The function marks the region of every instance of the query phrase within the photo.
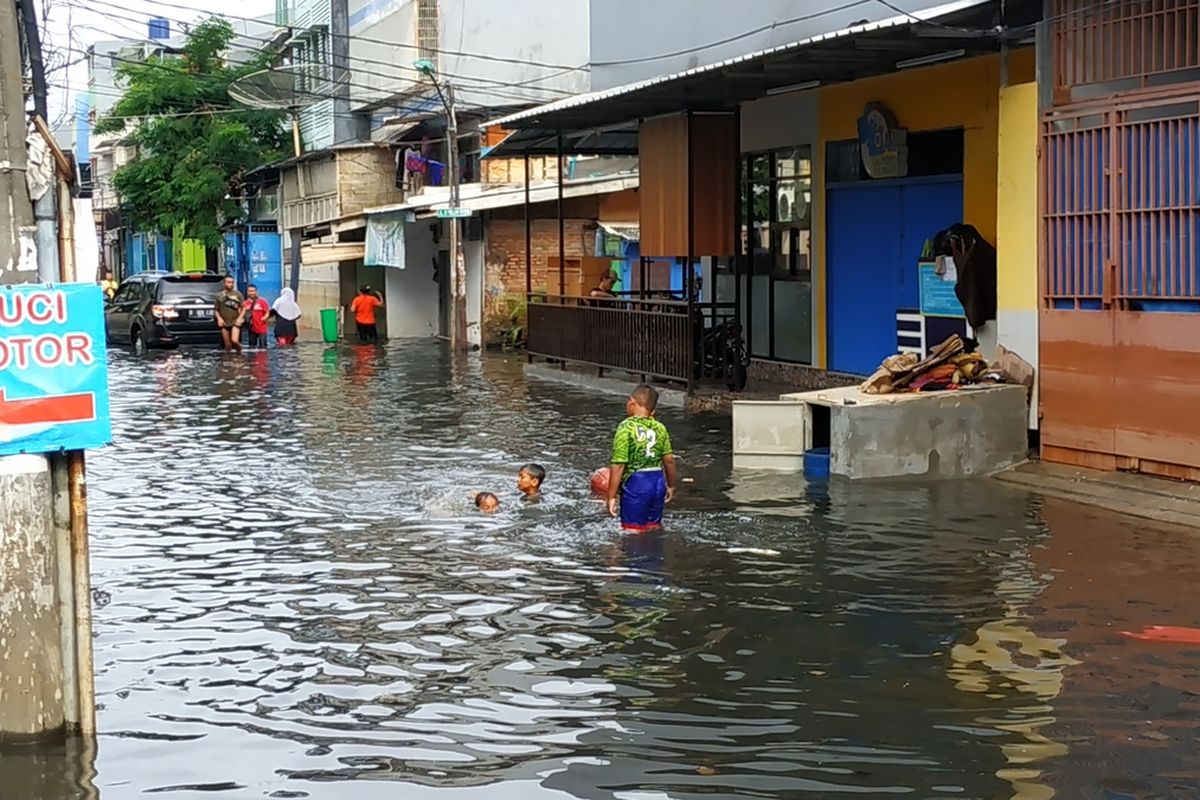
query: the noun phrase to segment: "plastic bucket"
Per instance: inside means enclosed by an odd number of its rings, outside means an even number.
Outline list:
[[[335,308],[327,308],[320,311],[321,330],[324,342],[329,343],[335,343],[338,339],[338,310]]]
[[[830,448],[815,448],[805,452],[803,458],[803,472],[806,477],[811,479],[828,478],[830,474]]]

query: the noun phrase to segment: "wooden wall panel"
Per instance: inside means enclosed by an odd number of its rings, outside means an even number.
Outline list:
[[[1115,367],[1115,402],[1116,454],[1189,467],[1200,467],[1200,313],[1122,312],[1116,314],[1115,348],[1110,355]]]
[[[715,115],[693,115],[690,120],[689,133],[689,144],[691,175],[691,200],[693,207],[693,256],[730,257],[734,255],[733,226],[736,212],[734,197],[738,154],[736,116],[732,114]]]
[[[1054,447],[1106,454],[1115,454],[1114,402],[1113,315],[1107,311],[1043,310],[1040,315],[1040,365],[1039,390],[1042,418],[1040,431],[1044,457],[1051,461]]]
[[[683,256],[687,254],[688,150],[688,128],[686,115],[680,114],[643,121],[639,129],[639,176],[641,253],[645,256],[662,257]]]

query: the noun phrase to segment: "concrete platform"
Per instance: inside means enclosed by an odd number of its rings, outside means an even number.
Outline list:
[[[604,393],[627,397],[640,381],[638,377],[615,371],[611,375],[599,376],[596,370],[585,372],[575,368],[564,369],[560,366],[541,363],[527,364],[522,369],[526,376],[568,384],[581,388]],[[687,396],[685,391],[654,384],[659,393],[659,406],[682,409],[686,404]]]
[[[1190,483],[1130,473],[1097,471],[1070,466],[1033,461],[997,474],[996,479],[1038,494],[1057,497],[1145,519],[1200,528],[1200,484]]]
[[[854,387],[784,394],[778,403],[734,403],[734,467],[795,470],[806,449],[829,446],[831,474],[855,480],[910,477],[949,478],[989,475],[1024,461],[1027,457],[1026,390],[1019,386],[995,386],[955,391],[871,396]]]

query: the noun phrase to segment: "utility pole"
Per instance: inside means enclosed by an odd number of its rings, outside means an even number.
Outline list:
[[[452,309],[451,348],[466,350],[467,346],[466,326],[467,328],[465,293],[466,288],[465,263],[462,248],[460,219],[456,215],[450,219],[450,240]],[[458,152],[458,129],[453,85],[447,84],[445,88],[445,100],[447,108],[447,150],[449,166],[450,209],[456,210],[460,208],[460,168]]]
[[[35,229],[32,206],[26,182],[27,161],[25,140],[27,133],[23,91],[18,29],[15,4],[10,0],[0,0],[0,41],[5,43],[0,49],[0,284],[33,282],[37,280]]]

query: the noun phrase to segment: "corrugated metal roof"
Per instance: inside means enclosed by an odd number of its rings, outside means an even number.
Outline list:
[[[525,190],[523,186],[472,184],[460,186],[460,206],[476,211],[523,205],[525,201]],[[639,177],[635,174],[570,181],[563,184],[563,197],[569,198],[611,193],[639,187]],[[439,209],[449,208],[449,187],[433,187],[434,191],[427,190],[421,195],[403,203],[367,209],[363,212],[368,216],[406,211],[421,215],[434,213]],[[557,199],[557,182],[545,182],[539,185],[530,185],[530,203],[550,202]]]
[[[911,25],[915,22],[929,21],[987,4],[994,0],[957,0],[946,4],[893,17],[884,20],[854,26],[730,58],[723,61],[612,88],[573,96],[487,122],[483,127],[521,128],[536,125],[541,118],[571,109],[631,94],[641,90],[691,77],[713,73],[774,55],[802,49],[823,42],[834,41],[872,32]]]

